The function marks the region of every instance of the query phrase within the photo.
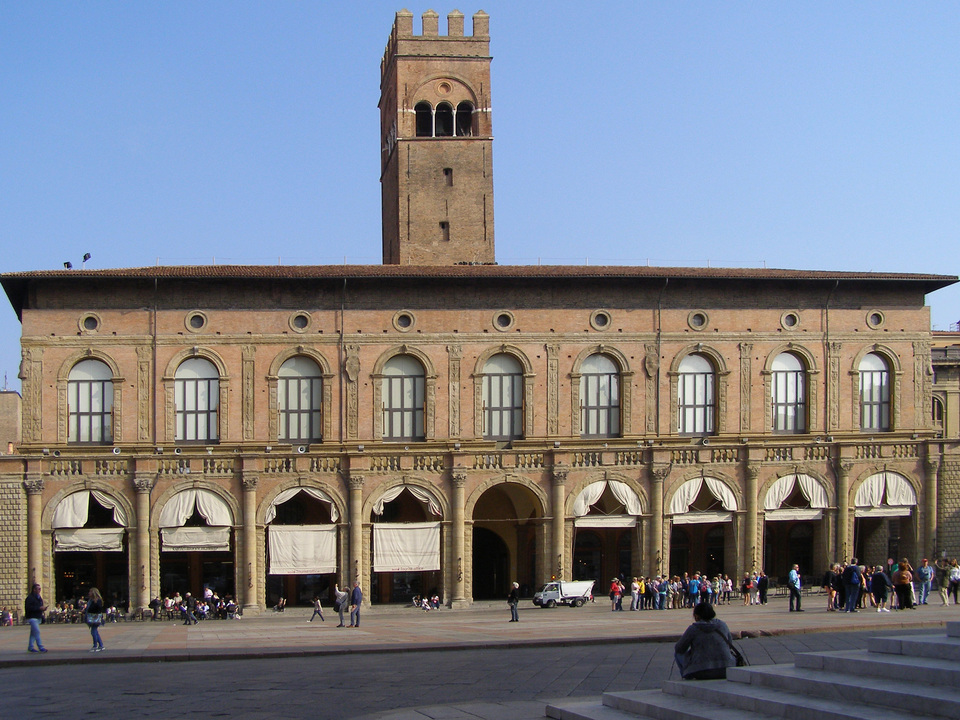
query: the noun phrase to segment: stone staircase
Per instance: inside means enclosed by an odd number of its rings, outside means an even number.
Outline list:
[[[701,681],[667,681],[660,690],[604,693],[600,701],[573,701],[547,705],[546,716],[560,720],[623,720],[643,718],[654,720],[742,720],[746,717],[782,718],[786,720],[902,720],[915,717],[960,718],[960,622],[949,622],[946,635],[870,638],[867,649],[796,654],[794,664],[736,668],[728,668],[727,680]]]

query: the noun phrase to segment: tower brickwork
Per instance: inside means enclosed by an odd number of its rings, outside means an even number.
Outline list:
[[[381,66],[381,163],[383,264],[412,265],[490,264],[495,262],[493,208],[492,141],[490,97],[489,17],[481,11],[473,16],[472,36],[464,36],[464,16],[456,10],[447,16],[448,34],[439,35],[439,16],[431,10],[422,15],[422,34],[414,35],[412,14],[403,10],[397,13]]]

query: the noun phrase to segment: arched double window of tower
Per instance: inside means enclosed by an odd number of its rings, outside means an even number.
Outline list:
[[[434,108],[428,101],[421,101],[415,105],[416,127],[416,137],[467,137],[473,135],[473,117],[474,107],[472,103],[468,101],[460,102],[455,108],[448,102],[441,102]]]
[[[113,391],[112,372],[106,364],[98,360],[88,359],[75,364],[70,371],[67,384],[68,396],[68,443],[111,443],[113,439],[112,419],[113,403]]]

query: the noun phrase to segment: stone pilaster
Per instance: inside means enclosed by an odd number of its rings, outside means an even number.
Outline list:
[[[150,494],[157,478],[153,473],[138,472],[133,475],[133,483],[136,499],[136,510],[137,524],[135,536],[136,558],[136,577],[131,579],[131,588],[135,588],[136,609],[143,610],[148,608],[150,600],[150,591],[151,569],[153,560],[150,549]],[[135,597],[131,592],[131,598]]]
[[[564,559],[565,539],[565,487],[568,471],[564,469],[554,469],[553,474],[551,506],[552,518],[552,543],[551,574],[556,576],[556,580],[571,579],[566,576]]]
[[[452,551],[451,555],[452,597],[450,603],[450,607],[463,607],[468,604],[465,595],[464,568],[465,560],[465,516],[464,512],[466,473],[454,470],[451,474],[452,498]]]
[[[654,563],[654,569],[649,575],[662,574],[664,557],[663,548],[664,510],[663,504],[664,492],[664,483],[672,468],[670,464],[655,464],[650,464],[651,502],[651,521],[650,544],[648,551],[648,555]]]
[[[243,586],[242,602],[245,609],[249,608],[255,615],[260,609],[257,590],[258,567],[257,558],[257,537],[256,522],[257,490],[259,479],[258,475],[243,475],[242,481],[243,491],[243,525],[242,529],[243,543],[244,569],[240,575],[243,579]]]
[[[919,541],[918,546],[920,554],[933,556],[940,548],[937,535],[938,526],[937,511],[940,461],[938,457],[928,454],[924,462],[925,475],[924,490],[924,513],[923,536]]]
[[[755,464],[747,464],[745,468],[745,481],[746,527],[743,552],[748,561],[748,566],[750,570],[761,568],[758,529],[758,479],[761,468]]]
[[[350,566],[345,574],[345,583],[348,588],[352,588],[353,582],[362,580],[363,561],[363,526],[362,509],[364,476],[352,475],[349,479],[349,515],[350,519],[349,538]]]
[[[27,548],[28,570],[28,587],[36,582],[46,586],[46,581],[43,571],[43,550],[41,526],[42,500],[42,495],[44,488],[44,482],[40,473],[27,473],[24,485],[27,496]]]
[[[837,489],[837,551],[840,555],[839,560],[845,563],[852,557],[853,549],[850,536],[850,501],[849,497],[850,481],[850,473],[854,464],[849,460],[838,460],[836,464],[838,480]]]

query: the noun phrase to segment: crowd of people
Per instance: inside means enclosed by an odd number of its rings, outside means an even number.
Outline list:
[[[960,564],[957,559],[940,558],[932,564],[925,557],[915,569],[906,557],[897,562],[890,558],[885,565],[862,565],[855,556],[844,566],[836,564],[829,568],[824,575],[821,586],[826,593],[828,611],[855,612],[869,608],[879,613],[894,610],[908,610],[930,603],[934,585],[939,592],[942,606],[947,606],[951,594],[956,605],[960,591]]]
[[[151,611],[151,620],[172,619],[179,619],[186,625],[196,624],[202,620],[211,619],[240,619],[242,615],[242,610],[230,593],[220,597],[216,591],[206,586],[203,596],[199,598],[195,597],[189,592],[182,596],[178,591],[161,599],[158,595],[148,604]]]
[[[769,579],[763,571],[754,574],[746,573],[740,586],[735,586],[733,579],[726,575],[709,576],[696,572],[673,576],[633,577],[628,588],[624,578],[613,578],[609,590],[612,611],[622,611],[624,601],[629,597],[631,611],[692,608],[702,601],[713,606],[732,603],[738,594],[742,594],[744,603],[766,604]]]

